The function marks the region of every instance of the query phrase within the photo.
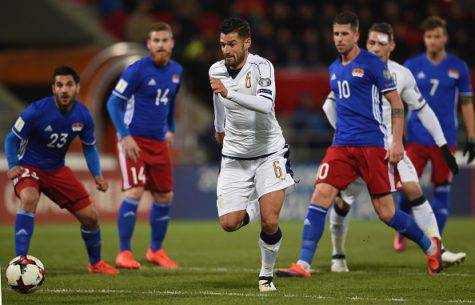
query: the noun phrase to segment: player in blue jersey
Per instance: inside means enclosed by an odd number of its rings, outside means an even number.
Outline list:
[[[428,18],[423,22],[422,27],[426,52],[408,60],[405,65],[413,74],[423,97],[434,111],[441,124],[445,137],[452,151],[456,151],[458,126],[457,117],[457,105],[460,97],[461,103],[461,108],[467,131],[467,140],[464,153],[468,155],[468,164],[475,158],[474,142],[475,136],[475,124],[472,100],[472,89],[468,69],[465,62],[444,50],[448,39],[447,35],[446,22],[441,18],[433,16]],[[453,176],[435,142],[421,122],[416,113],[412,112],[408,115],[407,128],[407,146],[406,151],[420,177],[429,159],[432,164],[432,182],[434,186],[432,205],[441,236],[445,226],[449,210],[451,184]],[[453,261],[457,263],[465,259],[465,253],[454,253],[442,250],[443,261]],[[394,241],[395,249],[400,251],[405,248],[405,239],[398,234]],[[403,210],[411,210],[411,203],[404,197],[399,204]]]
[[[336,106],[336,129],[332,146],[328,149],[317,173],[316,185],[304,223],[300,259],[288,269],[278,270],[277,276],[310,277],[310,266],[319,241],[323,233],[327,211],[340,190],[344,190],[360,175],[366,183],[376,212],[381,220],[399,232],[403,232],[409,238],[418,244],[424,252],[428,263],[429,274],[437,273],[441,271],[440,240],[428,237],[408,214],[395,209],[391,193],[395,191],[398,183],[396,164],[403,156],[403,148],[402,141],[404,108],[391,75],[385,63],[378,56],[359,48],[357,42],[359,38],[358,29],[358,17],[352,12],[343,12],[334,18],[333,29],[334,43],[340,55],[330,66],[330,87],[335,94]],[[388,134],[382,118],[382,104],[381,99],[383,95],[391,105],[392,129],[392,143],[388,143]]]
[[[20,207],[16,215],[15,230],[15,245],[16,255],[27,255],[34,226],[34,216],[41,193],[45,194],[55,203],[71,212],[81,222],[81,234],[85,242],[89,259],[89,272],[111,274],[116,274],[120,272],[101,260],[101,237],[97,213],[85,188],[75,177],[69,167],[65,166],[65,156],[70,144],[76,136],[80,137],[88,167],[95,180],[98,190],[105,192],[108,188],[108,184],[102,176],[98,153],[95,146],[94,127],[93,120],[87,108],[74,98],[79,92],[79,76],[72,68],[64,66],[56,69],[53,75],[52,96],[42,99],[31,104],[22,112],[5,141],[5,150],[9,169],[7,174],[8,178],[13,180],[16,195],[20,198]]]
[[[121,76],[107,104],[110,116],[116,128],[119,140],[117,145],[119,162],[122,174],[122,185],[125,195],[118,213],[118,227],[120,242],[120,251],[116,258],[116,267],[138,269],[141,265],[133,256],[130,243],[133,233],[136,220],[136,214],[139,202],[145,190],[149,190],[154,198],[150,214],[151,241],[145,258],[150,262],[168,268],[180,267],[168,257],[162,246],[166,233],[170,217],[170,207],[173,196],[172,162],[169,150],[169,145],[173,140],[175,129],[175,101],[182,77],[182,69],[181,65],[170,59],[174,43],[171,27],[165,23],[156,23],[150,27],[147,43],[150,55],[139,60],[128,67]]]

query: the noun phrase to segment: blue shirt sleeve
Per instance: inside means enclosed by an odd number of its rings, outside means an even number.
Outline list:
[[[83,143],[83,152],[89,169],[93,177],[100,176],[102,176],[102,173],[100,164],[99,155],[95,145],[88,145]]]
[[[86,115],[84,122],[84,127],[81,132],[79,136],[83,144],[90,145],[94,145],[96,141],[95,139],[94,132],[94,123],[92,117],[89,112],[90,111],[87,111],[85,117]]]
[[[379,91],[383,93],[386,92],[391,91],[396,89],[396,86],[390,72],[389,71],[387,65],[382,60],[376,59],[371,62],[369,67],[374,80],[377,87]]]
[[[121,109],[123,102],[119,97],[113,94],[112,93],[107,103],[107,107],[109,114],[110,117],[115,127],[121,138],[130,135],[130,132],[126,126],[124,122],[124,111]]]
[[[35,104],[31,104],[22,112],[12,128],[12,132],[21,139],[27,139],[30,133],[34,128],[36,120],[38,116],[38,111]]]
[[[113,94],[125,100],[130,99],[137,87],[139,83],[139,73],[138,63],[134,63],[126,68],[122,74],[114,89],[113,90]]]
[[[19,138],[12,133],[14,132],[10,132],[7,136],[5,140],[5,155],[7,159],[8,163],[8,169],[10,169],[18,165],[18,152],[20,145],[21,142]]]
[[[462,66],[459,73],[460,73],[460,77],[457,85],[459,92],[460,95],[466,96],[470,96],[473,94],[472,91],[471,81],[470,79],[469,70],[467,64],[464,62],[462,62]]]

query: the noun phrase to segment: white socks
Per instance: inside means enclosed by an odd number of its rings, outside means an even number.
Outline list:
[[[431,237],[435,237],[441,239],[435,216],[431,206],[427,200],[423,204],[416,206],[412,207],[411,211],[415,220],[417,224],[424,232],[427,236]]]
[[[273,273],[274,267],[279,249],[282,242],[282,239],[280,230],[279,228],[278,234],[280,234],[280,238],[278,238],[277,233],[273,235],[279,239],[275,244],[269,244],[265,242],[262,238],[262,232],[259,240],[259,246],[261,250],[262,263],[260,272],[259,277],[273,277]]]
[[[345,245],[346,235],[348,230],[349,224],[349,219],[348,215],[345,217],[338,215],[333,207],[330,210],[329,223],[329,227],[331,232],[332,240],[332,247],[333,245],[332,255],[345,255]]]

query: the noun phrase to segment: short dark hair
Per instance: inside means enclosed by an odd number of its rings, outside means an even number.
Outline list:
[[[423,21],[421,25],[421,28],[424,33],[428,31],[433,30],[439,27],[443,29],[446,34],[447,32],[447,22],[442,18],[438,16],[430,16]]]
[[[164,22],[157,22],[159,23],[154,23],[150,25],[148,34],[148,38],[150,38],[150,34],[155,31],[167,31],[169,32],[171,37],[173,37],[173,32],[171,27],[168,23]]]
[[[53,75],[53,84],[55,81],[56,76],[61,75],[71,75],[76,83],[79,83],[80,79],[79,75],[74,69],[69,66],[60,66],[55,69]]]
[[[381,23],[376,23],[372,24],[368,31],[368,33],[373,32],[378,32],[386,34],[389,36],[389,42],[395,41],[394,40],[394,32],[392,26],[388,23],[383,22]]]
[[[335,17],[333,21],[334,26],[336,24],[342,25],[349,24],[355,31],[358,31],[359,27],[359,21],[358,16],[354,13],[350,11],[344,11],[335,16]]]
[[[233,17],[229,18],[226,18],[219,27],[220,33],[227,34],[237,31],[239,37],[245,39],[250,37],[250,27],[249,23],[245,20],[240,18]]]

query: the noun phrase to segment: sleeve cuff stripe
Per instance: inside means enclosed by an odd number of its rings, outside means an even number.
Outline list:
[[[129,99],[124,96],[120,94],[115,91],[111,92],[118,97],[125,100],[127,100]]]
[[[392,91],[398,89],[395,87],[390,87],[392,88],[383,89],[385,90],[380,90],[380,92],[387,92]]]
[[[83,141],[82,142],[83,144],[88,145],[95,145],[96,144],[96,140],[92,141],[94,142],[88,142],[90,143]]]
[[[13,128],[12,129],[13,134],[21,140],[24,140]]]

